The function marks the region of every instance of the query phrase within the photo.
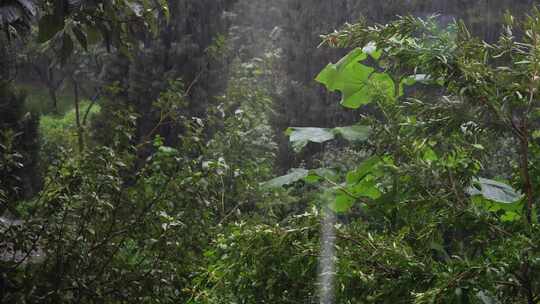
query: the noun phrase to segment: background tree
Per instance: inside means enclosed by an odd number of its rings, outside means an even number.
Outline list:
[[[139,116],[136,135],[133,140],[142,144],[141,155],[148,155],[148,140],[157,134],[161,135],[169,145],[178,141],[181,128],[170,121],[161,121],[158,113],[152,108],[161,91],[166,90],[171,80],[181,80],[187,93],[186,105],[180,111],[187,116],[204,117],[208,106],[214,102],[214,98],[225,89],[227,81],[227,52],[225,43],[228,21],[222,12],[233,3],[229,1],[187,1],[171,1],[169,8],[170,14],[170,23],[163,17],[159,19],[159,33],[156,37],[147,33],[140,38],[141,43],[129,57],[119,53],[110,63],[104,79],[106,83],[117,84],[113,95],[109,96],[110,103],[103,105],[110,110],[127,107],[133,108]],[[102,111],[103,116],[96,121],[96,128],[106,128],[111,121],[107,116],[110,111]],[[107,142],[107,138],[101,138],[102,142]]]
[[[33,174],[37,168],[37,124],[38,118],[25,111],[24,106],[25,96],[14,88],[11,83],[14,79],[16,74],[16,57],[13,40],[15,35],[29,30],[31,19],[37,14],[37,9],[33,1],[5,1],[0,4],[0,135],[0,146],[2,174],[0,178],[0,216],[6,209],[15,210],[14,201],[21,198],[26,198],[34,195],[39,188],[39,176]]]

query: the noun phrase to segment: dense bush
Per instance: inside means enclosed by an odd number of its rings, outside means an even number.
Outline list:
[[[11,208],[9,205],[18,199],[31,197],[39,190],[40,180],[39,175],[35,174],[38,164],[38,152],[39,144],[37,140],[38,117],[36,115],[26,111],[24,106],[25,94],[17,90],[10,83],[0,83],[0,153],[1,159],[0,164],[1,168],[0,187],[0,214],[7,208]]]
[[[322,48],[312,52],[322,30],[329,30],[359,13],[360,6],[350,1],[304,3],[297,1],[267,3],[239,1],[235,7],[246,10],[246,15],[227,12],[235,1],[185,1],[105,4],[89,7],[79,1],[47,1],[37,34],[40,41],[54,41],[61,54],[51,62],[60,74],[70,75],[75,108],[60,116],[41,116],[41,120],[24,110],[24,96],[7,83],[0,86],[0,302],[14,303],[372,303],[537,303],[540,299],[538,231],[539,171],[540,10],[521,20],[508,14],[501,30],[489,29],[489,37],[503,33],[487,43],[472,35],[463,22],[409,16],[384,24],[373,24],[366,20],[385,18],[383,12],[323,36]],[[90,110],[81,93],[90,74],[96,77],[97,102]],[[104,57],[84,57],[85,64],[64,65],[71,56],[87,52],[90,44]],[[412,5],[426,11],[424,1],[410,1],[392,9]],[[361,7],[367,12],[390,4],[381,2]],[[287,174],[271,178],[291,164],[296,165]],[[271,18],[278,18],[286,26],[273,28]],[[259,45],[245,47],[236,45],[244,39]],[[249,34],[251,24],[259,22],[255,37]],[[271,11],[269,16],[257,18],[253,13]],[[338,55],[346,55],[335,63],[324,64]],[[36,170],[37,158],[44,170]],[[334,101],[341,94],[341,105]]]
[[[205,267],[199,276],[195,279],[193,303],[286,303],[293,301],[308,303],[316,299],[316,287],[318,254],[319,250],[317,216],[310,213],[291,219],[289,223],[272,225],[251,221],[233,224],[223,233],[216,236],[211,247],[205,253]]]
[[[497,43],[489,44],[473,37],[461,22],[440,30],[435,21],[406,17],[385,25],[353,24],[324,38],[330,46],[345,46],[355,48],[337,63],[328,65],[316,78],[330,90],[342,92],[342,106],[353,109],[369,104],[374,106],[374,113],[364,116],[360,123],[371,128],[371,135],[365,144],[373,155],[342,176],[330,178],[320,170],[299,170],[273,180],[272,185],[320,182],[319,202],[326,203],[337,212],[355,211],[347,227],[337,230],[338,238],[344,237],[352,247],[337,242],[336,298],[339,302],[414,303],[537,303],[538,285],[536,281],[538,252],[534,245],[538,227],[536,178],[537,144],[535,136],[538,82],[538,37],[540,13],[536,11],[521,22],[508,15],[503,33]],[[334,138],[337,133],[350,137],[340,129],[294,128],[288,133],[293,144],[300,148],[310,141],[320,143]],[[501,162],[488,153],[494,149],[506,150],[504,161],[510,158],[509,173],[483,169]],[[516,142],[516,149],[492,146],[501,142]],[[435,86],[442,89],[442,97],[433,96],[430,92]],[[518,31],[526,34],[520,39],[512,34]],[[405,89],[415,84],[413,91]],[[486,172],[497,176],[483,176]]]
[[[78,136],[76,122],[76,114],[74,108],[61,116],[55,115],[45,115],[41,116],[39,125],[40,143],[40,165],[42,169],[46,171],[49,165],[62,160],[60,155],[63,153],[74,153],[77,149]],[[81,107],[82,114],[88,112],[87,121],[91,121],[94,116],[101,111],[99,105],[92,105],[91,108],[89,102],[82,102]],[[88,137],[89,133],[85,133],[85,136]]]
[[[108,303],[175,303],[186,300],[191,294],[191,279],[204,266],[201,256],[209,244],[211,236],[243,213],[252,213],[257,209],[260,195],[258,184],[269,177],[273,146],[262,137],[270,138],[263,111],[256,111],[255,103],[266,102],[263,95],[248,95],[239,84],[245,84],[246,78],[239,77],[232,85],[220,104],[215,106],[206,119],[184,117],[174,110],[184,105],[183,92],[170,90],[164,93],[155,104],[167,118],[183,125],[183,132],[176,146],[166,146],[162,137],[158,135],[152,136],[152,154],[142,165],[138,162],[140,145],[131,144],[138,117],[127,110],[116,113],[115,128],[106,135],[112,139],[109,146],[87,145],[83,151],[76,152],[76,135],[70,136],[66,131],[74,127],[74,114],[70,111],[62,118],[46,116],[41,125],[45,153],[55,159],[49,163],[45,182],[45,187],[38,197],[17,207],[21,222],[15,225],[2,221],[3,251],[1,266],[4,275],[2,283],[9,288],[3,299],[9,302],[30,302],[53,303],[74,302],[93,303],[97,301]],[[222,131],[211,130],[212,125],[222,125]],[[259,126],[253,129],[255,121]]]

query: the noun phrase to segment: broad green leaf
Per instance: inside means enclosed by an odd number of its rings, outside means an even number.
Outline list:
[[[314,183],[324,179],[334,180],[336,177],[336,173],[334,170],[326,168],[320,168],[318,169],[310,170],[308,176],[306,176],[304,180],[309,183]]]
[[[396,89],[392,78],[386,73],[377,73],[373,68],[360,63],[367,58],[368,52],[374,59],[378,59],[380,55],[376,50],[375,44],[368,44],[363,49],[357,48],[351,52],[335,64],[328,64],[326,68],[317,76],[316,80],[326,86],[329,91],[340,91],[342,94],[341,104],[345,107],[355,109],[371,102],[375,94],[382,94],[390,98],[394,98]]]
[[[382,194],[380,190],[378,189],[376,181],[371,178],[372,179],[365,179],[355,185],[351,187],[348,187],[347,190],[356,197],[366,197],[374,200],[380,198]]]
[[[267,182],[263,183],[262,187],[267,188],[277,188],[294,183],[303,179],[307,177],[309,173],[309,170],[304,169],[300,168],[296,168],[291,170],[288,174],[281,176],[275,178]]]
[[[355,126],[339,127],[335,128],[332,130],[334,134],[338,134],[340,135],[345,139],[352,142],[365,141],[369,138],[371,132],[371,128],[369,126],[357,125],[353,125]]]
[[[275,178],[267,182],[262,184],[264,188],[275,188],[280,187],[291,184],[298,181],[303,180],[309,183],[315,183],[320,181],[324,179],[332,180],[336,180],[336,173],[333,169],[323,168],[308,170],[300,168],[296,168],[291,170],[288,174]]]
[[[328,64],[315,79],[323,84],[331,91],[340,91],[342,94],[341,104],[346,107],[353,108],[357,108],[370,102],[369,96],[369,92],[366,87],[368,83],[369,77],[375,69],[359,63],[367,58],[367,54],[362,49],[358,48],[351,52],[335,64]]]
[[[485,198],[481,195],[477,195],[472,197],[471,201],[475,205],[486,211],[501,214],[500,219],[504,222],[508,222],[515,221],[520,219],[522,215],[523,204],[523,200],[521,200],[511,204],[505,203],[496,202]]]
[[[483,178],[478,178],[473,181],[473,186],[468,188],[467,193],[472,196],[480,195],[489,200],[500,203],[507,204],[512,204],[517,202],[522,199],[522,195],[515,190],[510,186],[506,184],[492,180]]]
[[[39,21],[39,28],[37,42],[42,43],[48,41],[55,36],[58,32],[62,30],[64,26],[63,18],[59,18],[53,15],[44,15]]]
[[[389,74],[385,73],[373,73],[370,78],[370,83],[373,87],[373,90],[377,90],[378,93],[382,93],[386,96],[390,97],[394,97],[395,95],[395,85],[393,80],[392,79]]]
[[[438,160],[438,157],[435,151],[429,147],[426,147],[423,152],[422,158],[426,163],[430,164]]]
[[[364,85],[354,94],[345,100],[341,100],[341,105],[347,108],[354,109],[356,109],[364,105],[368,104],[372,102],[372,93],[371,89],[373,89],[367,85]]]
[[[297,152],[301,151],[309,142],[318,143],[323,143],[335,139],[335,135],[340,135],[345,139],[352,142],[364,141],[368,139],[371,131],[370,126],[355,125],[353,126],[338,127],[333,129],[308,127],[303,128],[297,127],[292,127],[287,129],[286,133],[289,137],[294,150]]]
[[[513,211],[505,211],[505,213],[501,216],[501,220],[504,222],[512,222],[517,221],[521,219],[521,212]]]
[[[373,156],[362,162],[362,164],[356,169],[352,171],[348,172],[346,179],[347,184],[352,185],[358,183],[368,175],[373,173],[376,169],[378,165],[382,164],[381,158],[377,156]]]
[[[380,198],[382,194],[380,190],[378,189],[374,180],[365,180],[351,187],[335,187],[328,189],[323,193],[322,197],[329,207],[332,210],[339,213],[347,212],[354,204],[358,198],[363,198],[376,199]]]
[[[304,179],[306,182],[311,183],[316,183],[323,179],[322,177],[317,174],[310,172]]]
[[[300,128],[292,127],[287,130],[286,133],[289,137],[292,144],[294,150],[297,152],[301,151],[307,144],[308,142],[321,143],[331,140],[335,138],[334,134],[328,129],[324,128],[313,128],[309,127],[305,128]]]
[[[339,191],[336,195],[333,203],[329,205],[330,209],[331,209],[336,212],[341,213],[349,211],[350,209],[354,204],[356,200],[356,199],[347,194],[342,192],[342,191],[337,190]]]
[[[497,213],[502,213],[500,219],[503,221],[515,221],[520,219],[522,214],[523,204],[522,196],[507,184],[483,178],[479,178],[473,181],[473,185],[466,190],[472,197],[472,203],[487,211]]]
[[[377,186],[376,177],[379,171],[378,166],[384,163],[383,162],[380,157],[374,156],[364,161],[356,170],[350,171],[347,175],[345,184],[340,187],[335,187],[326,191],[324,195],[325,199],[328,200],[329,207],[336,212],[346,212],[352,207],[357,198],[379,199],[382,195],[382,193]]]
[[[354,204],[356,200],[352,196],[348,195],[342,191],[339,187],[332,187],[334,188],[329,188],[324,191],[319,197],[323,204],[327,206],[332,210],[337,213],[342,213],[348,211]]]

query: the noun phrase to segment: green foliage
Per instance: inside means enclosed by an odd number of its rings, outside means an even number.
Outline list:
[[[369,55],[363,50],[367,49],[356,48],[336,64],[330,64],[317,76],[316,80],[326,86],[330,91],[334,91],[338,90],[342,92],[342,97],[341,104],[345,107],[355,109],[363,105],[370,103],[377,94],[382,94],[387,98],[393,98],[395,94],[395,85],[393,80],[388,74],[375,72],[374,68],[358,63],[367,59]],[[380,51],[377,51],[375,46],[370,46],[375,49],[370,55],[374,60],[380,57]]]
[[[0,215],[7,209],[14,210],[15,202],[18,199],[28,197],[36,193],[39,187],[39,175],[35,174],[38,162],[38,155],[37,128],[38,123],[37,116],[27,111],[24,106],[25,98],[25,94],[17,90],[11,84],[0,83],[0,167],[2,168],[0,176]]]
[[[147,29],[157,35],[158,30],[158,23],[163,19],[169,21],[169,12],[167,1],[162,0],[156,1],[145,0],[114,3],[107,1],[96,1],[89,3],[77,0],[61,1],[50,1],[43,2],[44,12],[38,23],[39,31],[37,41],[41,43],[46,42],[54,38],[59,38],[62,42],[60,57],[63,61],[67,60],[73,53],[76,41],[85,51],[90,46],[101,42],[106,45],[109,50],[112,45],[125,54],[129,55],[128,49],[135,43],[133,32],[125,25],[136,26]],[[160,17],[155,16],[156,11]]]
[[[277,188],[285,186],[290,185],[299,181],[304,181],[308,183],[314,183],[318,182],[322,180],[326,180],[330,181],[334,179],[337,173],[332,169],[322,168],[310,170],[299,168],[292,168],[288,174],[281,176],[277,177],[262,184],[263,187],[267,189]]]
[[[0,257],[1,270],[11,274],[1,282],[13,287],[1,300],[11,302],[42,302],[59,303],[77,300],[83,303],[98,301],[113,303],[125,301],[136,303],[171,303],[186,302],[192,293],[191,280],[204,265],[201,254],[209,246],[211,238],[223,226],[243,216],[268,210],[258,185],[270,176],[274,148],[264,106],[269,102],[266,92],[253,81],[249,72],[239,66],[226,92],[218,104],[208,108],[208,114],[205,118],[185,117],[186,95],[180,82],[174,80],[152,105],[161,118],[152,129],[158,130],[167,122],[181,127],[182,132],[174,143],[153,131],[139,143],[133,141],[137,130],[137,115],[127,107],[106,114],[110,115],[107,146],[92,142],[82,151],[73,152],[76,144],[74,109],[61,116],[43,116],[40,125],[44,156],[43,161],[49,165],[43,190],[37,198],[19,205],[20,225],[10,225],[0,222],[0,228],[4,235],[1,245],[9,248],[9,258]],[[111,109],[94,105],[89,112],[97,117],[98,112]],[[148,157],[140,159],[143,149],[151,149]],[[84,101],[79,109],[84,113],[90,104]],[[115,85],[108,88],[114,93]]]
[[[189,303],[286,303],[292,301],[309,301],[316,298],[315,282],[316,278],[318,245],[316,225],[316,217],[309,212],[283,225],[269,225],[253,222],[243,222],[232,225],[223,233],[217,235],[210,249],[205,252],[205,259],[208,266],[204,270],[195,280],[195,286],[192,299]]]
[[[311,127],[337,104],[324,106],[316,83],[307,83],[320,67],[287,67],[290,79],[270,69],[280,52],[223,68],[235,46],[221,33],[221,8],[230,1],[170,1],[172,18],[161,2],[139,1],[87,7],[84,1],[45,2],[46,16],[40,21],[39,40],[49,40],[65,59],[79,44],[85,49],[102,38],[116,46],[122,54],[110,56],[99,80],[105,82],[103,102],[91,108],[93,126],[77,124],[73,109],[60,116],[41,117],[42,162],[47,166],[43,192],[25,202],[17,201],[22,182],[17,180],[31,155],[22,136],[32,135],[31,119],[21,107],[23,100],[9,88],[1,92],[9,100],[1,127],[0,200],[4,206],[0,213],[0,288],[0,302],[20,303],[311,303],[320,301],[317,274],[322,244],[334,248],[335,271],[319,275],[334,275],[335,303],[536,303],[540,295],[539,228],[537,217],[540,148],[538,116],[540,11],[519,22],[509,15],[499,42],[487,43],[473,37],[461,22],[441,29],[434,18],[404,17],[384,25],[351,24],[323,38],[328,44],[353,49],[343,59],[324,68],[315,79],[332,92],[341,91],[343,107],[363,111],[321,123],[322,128]],[[294,149],[307,155],[310,141],[322,154],[273,179],[276,146],[284,132],[274,116],[284,111],[302,118],[284,120],[293,125],[286,133]],[[288,26],[311,28],[316,13],[355,7],[347,1],[279,2],[290,10]],[[285,44],[294,42],[295,48],[285,48],[285,57],[315,62],[329,50],[313,54],[304,48],[309,38],[287,36]],[[86,63],[73,68],[73,80],[89,68]],[[86,149],[77,149],[79,132],[85,136]],[[321,210],[338,213],[331,224]],[[134,23],[116,28],[124,19],[135,16]],[[319,239],[330,230],[335,243]],[[299,101],[289,108],[280,100]],[[5,208],[18,219],[5,219]],[[86,112],[89,103],[83,102],[79,110]],[[242,37],[235,28],[230,37]],[[306,15],[296,13],[308,7]]]
[[[286,133],[289,137],[293,147],[296,152],[300,152],[309,142],[318,143],[323,143],[335,139],[336,135],[338,135],[351,142],[360,142],[365,141],[368,139],[370,132],[370,127],[361,125],[353,125],[355,126],[337,127],[332,129],[324,128],[316,128],[310,127],[306,128],[296,127],[292,127],[287,129]]]
[[[210,186],[222,197],[216,204],[221,205],[223,216],[223,223],[228,222],[245,214],[250,214],[256,210],[262,212],[271,209],[265,204],[259,184],[272,176],[272,168],[276,147],[273,141],[273,134],[268,121],[268,111],[270,100],[268,93],[264,87],[260,85],[254,75],[255,71],[245,65],[236,63],[232,68],[230,81],[224,95],[219,97],[216,103],[208,108],[207,127],[213,131],[212,137],[208,140],[206,153],[203,155],[205,168],[210,172],[214,172],[220,176],[219,183]]]
[[[522,195],[518,194],[513,188],[505,184],[496,181],[483,178],[480,178],[473,182],[473,186],[468,191],[469,194],[473,196],[476,195],[481,195],[485,198],[492,201],[502,203],[510,204],[515,203],[521,199]]]
[[[27,94],[25,101],[25,107],[33,113],[38,113],[42,115],[51,115],[56,114],[51,112],[51,104],[50,97],[45,87],[40,86],[20,84],[15,85]],[[57,114],[63,114],[67,112],[72,109],[74,97],[65,89],[60,91],[57,97],[58,99],[57,110],[56,108]]]
[[[370,102],[374,109],[361,121],[372,128],[368,143],[373,155],[348,172],[339,174],[334,180],[318,179],[315,202],[326,205],[337,212],[347,212],[354,220],[336,233],[359,246],[366,246],[367,257],[338,242],[337,299],[341,293],[356,291],[342,299],[343,303],[359,301],[385,303],[531,303],[537,302],[537,251],[530,248],[536,238],[538,193],[534,186],[538,179],[535,165],[539,157],[534,134],[539,126],[536,120],[539,65],[537,47],[540,13],[537,9],[532,15],[519,22],[510,15],[498,43],[489,44],[473,37],[461,22],[441,30],[434,20],[405,17],[384,25],[353,24],[324,38],[327,44],[350,47],[354,50],[336,64],[329,64],[316,78],[331,91],[342,91],[342,106],[355,108]],[[502,182],[482,177],[493,163],[497,163],[490,151],[507,148],[493,144],[502,138],[518,143],[511,158],[515,159],[510,171],[496,174],[510,177]],[[327,128],[296,130],[295,143],[312,135],[313,141],[326,141],[332,133]],[[306,178],[310,170],[297,170],[270,183],[286,185]],[[349,277],[362,276],[360,287],[344,284],[340,279],[341,270]],[[518,29],[525,34],[521,40],[513,35]],[[433,89],[442,91],[442,96],[433,93]]]
[[[186,120],[184,125],[186,132],[178,146],[164,146],[160,136],[153,141],[155,152],[135,173],[128,175],[136,161],[136,146],[123,150],[125,142],[120,141],[116,147],[91,147],[77,158],[70,153],[62,153],[58,161],[52,164],[46,182],[46,187],[37,199],[21,207],[27,210],[22,226],[8,228],[6,237],[20,253],[32,252],[38,246],[43,253],[43,259],[38,261],[34,254],[24,255],[0,264],[11,274],[8,283],[19,291],[7,294],[7,301],[35,301],[68,302],[78,298],[84,302],[99,300],[106,302],[122,301],[126,298],[139,303],[173,303],[185,301],[190,284],[190,278],[200,265],[200,250],[205,247],[215,226],[230,219],[228,213],[240,207],[231,204],[245,200],[246,207],[250,201],[247,191],[254,190],[251,184],[255,168],[249,166],[245,169],[234,163],[231,154],[225,156],[229,165],[215,167],[206,165],[216,149],[207,150],[201,139],[203,127],[197,120]],[[133,131],[132,122],[127,121],[127,125],[117,124],[112,137],[120,139]],[[70,122],[69,114],[61,121]],[[234,191],[238,191],[245,196],[236,195]]]
[[[391,159],[384,160],[377,157],[371,157],[363,162],[359,167],[354,170],[348,172],[346,176],[346,181],[343,185],[335,186],[325,191],[322,196],[322,201],[329,204],[329,208],[337,212],[345,212],[349,210],[355,202],[367,199],[376,200],[380,198],[382,194],[377,183],[377,178],[385,173],[382,169],[384,165],[391,165]]]
[[[281,176],[275,178],[265,183],[264,186],[270,188],[280,187],[294,183],[301,180],[305,178],[309,175],[309,170],[298,168],[296,168],[291,170],[288,174]]]
[[[40,148],[42,167],[45,171],[49,165],[57,162],[61,159],[60,155],[64,153],[74,153],[77,149],[78,136],[77,131],[75,109],[72,109],[62,116],[52,115],[44,115],[40,117],[39,131],[41,148]],[[88,119],[90,120],[100,112],[100,105],[92,105],[87,101],[81,103],[80,108],[82,113],[86,113],[88,110]]]
[[[503,183],[483,178],[479,178],[473,181],[473,186],[467,189],[467,193],[472,196],[472,202],[482,208],[491,212],[502,213],[501,220],[506,221],[515,221],[522,217],[522,211],[524,207],[523,202],[523,195],[518,193],[511,187]]]
[[[123,184],[122,174],[130,164],[129,160],[122,157],[109,149],[100,148],[76,161],[65,160],[57,169],[58,175],[50,176],[41,198],[28,206],[34,216],[25,223],[22,229],[9,236],[24,253],[37,243],[18,243],[18,237],[25,235],[35,235],[43,249],[45,257],[39,264],[39,270],[27,272],[33,265],[19,266],[18,260],[2,265],[13,273],[9,283],[18,287],[21,292],[8,295],[7,301],[33,301],[39,299],[55,302],[70,301],[76,297],[86,302],[98,299],[108,302],[120,301],[126,297],[141,302],[151,303],[157,298],[166,303],[181,299],[181,290],[191,266],[195,265],[194,258],[198,242],[204,242],[204,235],[198,227],[206,222],[205,208],[192,208],[201,202],[192,195],[204,189],[197,189],[203,176],[189,182],[183,181],[186,177],[178,174],[180,166],[189,166],[189,160],[177,158],[177,153],[169,154],[157,153],[151,163],[137,176],[134,186],[127,188]],[[39,229],[43,225],[50,227],[45,231]],[[164,252],[175,252],[175,254],[164,256]],[[125,284],[126,278],[131,284]]]
[[[334,139],[334,135],[329,129],[319,128],[296,128],[292,127],[287,129],[286,133],[289,137],[295,151],[300,151],[310,142],[319,143],[323,143],[328,141]]]
[[[367,55],[360,49],[356,49],[334,65],[330,64],[319,74],[316,80],[326,85],[328,89],[332,91],[339,90],[342,92],[343,96],[341,103],[344,107],[357,108],[363,104],[369,103],[370,88],[367,84],[371,75],[374,71],[374,69],[364,65],[358,64],[358,62],[366,59]]]

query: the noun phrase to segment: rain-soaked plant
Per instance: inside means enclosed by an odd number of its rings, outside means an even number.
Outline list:
[[[339,175],[330,168],[309,170],[296,169],[267,183],[269,187],[290,185],[299,181],[317,184],[320,190],[319,202],[340,213],[346,212],[362,225],[360,230],[348,232],[346,238],[361,245],[366,233],[369,240],[368,247],[352,249],[371,251],[371,256],[345,257],[347,250],[338,248],[337,257],[349,259],[341,264],[338,275],[361,275],[363,284],[336,288],[338,298],[354,289],[370,302],[388,303],[537,303],[540,299],[540,285],[537,280],[539,251],[535,243],[538,227],[537,215],[540,152],[538,140],[540,131],[537,121],[540,110],[538,91],[540,84],[540,11],[534,10],[531,15],[520,21],[509,15],[499,40],[490,44],[472,36],[462,23],[456,22],[445,28],[439,27],[435,18],[404,17],[384,25],[362,23],[346,25],[342,30],[323,36],[323,45],[352,48],[351,52],[335,64],[329,64],[315,79],[329,90],[342,92],[342,106],[353,109],[369,106],[372,114],[363,115],[357,126],[333,129],[311,128],[291,128],[288,132],[294,147],[300,149],[309,142],[323,143],[340,136],[361,141],[373,154],[354,169]],[[509,172],[494,172],[490,166],[507,160]],[[379,264],[376,258],[393,251],[396,257]],[[401,244],[388,247],[383,245],[385,239],[397,237]],[[387,282],[384,287],[362,288],[374,282]],[[505,160],[494,159],[498,151],[507,151]],[[515,143],[515,148],[497,145],[504,142]],[[408,267],[418,267],[414,272],[404,271]]]

